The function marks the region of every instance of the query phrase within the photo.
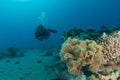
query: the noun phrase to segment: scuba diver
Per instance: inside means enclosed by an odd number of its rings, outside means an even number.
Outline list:
[[[41,23],[37,28],[36,32],[35,33],[35,38],[41,41],[42,41],[49,38],[52,32],[53,33],[57,33],[57,30],[50,29],[46,29]]]

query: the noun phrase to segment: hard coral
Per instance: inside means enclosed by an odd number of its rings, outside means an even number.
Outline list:
[[[89,65],[88,69],[93,72],[97,73],[98,70],[102,62],[103,58],[102,51],[102,47],[96,43],[96,42],[92,40],[88,40],[80,41],[79,39],[73,38],[74,39],[68,38],[63,44],[62,46],[61,53],[62,60],[65,62],[68,68],[68,70],[71,74],[75,75],[79,75],[84,73],[81,69],[85,66]]]
[[[107,74],[111,74],[111,71],[118,71],[120,74],[120,31],[117,31],[115,32],[110,35],[107,35],[105,32],[101,38],[100,43],[103,48],[104,63],[103,64],[102,70]]]
[[[120,31],[116,31],[118,32],[114,32],[113,34],[109,35],[108,36],[105,32],[101,38],[101,42],[99,43],[102,45],[103,49],[104,58],[105,62],[109,62],[115,59],[120,56]],[[120,61],[120,60],[119,59],[119,61]]]
[[[118,72],[113,72],[109,75],[105,76],[100,76],[102,77],[98,80],[118,80],[119,74]]]

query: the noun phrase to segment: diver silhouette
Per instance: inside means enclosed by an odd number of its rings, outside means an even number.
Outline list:
[[[57,33],[57,30],[50,29],[46,29],[41,23],[40,26],[39,24],[35,33],[35,38],[41,41],[46,40],[44,39],[49,39],[49,38],[52,32],[53,33]]]

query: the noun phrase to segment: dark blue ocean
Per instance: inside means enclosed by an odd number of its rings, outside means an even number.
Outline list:
[[[62,32],[74,27],[78,27],[84,29],[85,29],[88,27],[94,27],[97,29],[103,25],[110,27],[120,23],[120,15],[119,17],[120,11],[120,5],[119,7],[120,1],[118,0],[74,0],[76,1],[70,0],[1,0],[0,3],[0,48],[7,48],[12,46],[13,47],[24,48],[45,47],[57,46],[61,44],[61,38]],[[58,30],[58,33],[54,35],[51,35],[51,36],[48,40],[44,41],[41,42],[41,41],[35,39],[34,36],[35,30],[38,24],[41,24],[40,23],[45,24],[43,25],[47,28],[50,28]]]
[[[96,30],[100,30],[101,26],[105,26],[111,29],[113,27],[117,24],[119,24],[119,29],[120,27],[120,0],[0,0],[0,80],[88,80],[83,77],[80,79],[75,78],[75,76],[73,76],[67,72],[67,68],[65,64],[61,59],[60,52],[63,41],[62,42],[63,33],[71,29],[78,28],[83,30],[87,30],[88,28],[92,28]],[[57,30],[56,34],[51,33],[51,34],[48,39],[42,40],[42,41],[35,38],[35,33],[37,29],[38,25],[39,25],[42,24],[46,29],[50,29]]]

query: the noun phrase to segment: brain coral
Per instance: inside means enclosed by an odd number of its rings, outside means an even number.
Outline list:
[[[92,40],[88,40],[80,41],[79,39],[73,38],[74,39],[69,38],[63,43],[62,48],[60,54],[62,59],[66,64],[68,68],[68,72],[69,72],[74,75],[77,75],[84,74],[84,72],[82,72],[82,69],[83,67],[88,65],[88,67],[89,65],[88,70],[93,72],[96,73],[97,73],[98,70],[101,65],[101,64],[103,60],[102,47],[96,43],[96,42]]]

